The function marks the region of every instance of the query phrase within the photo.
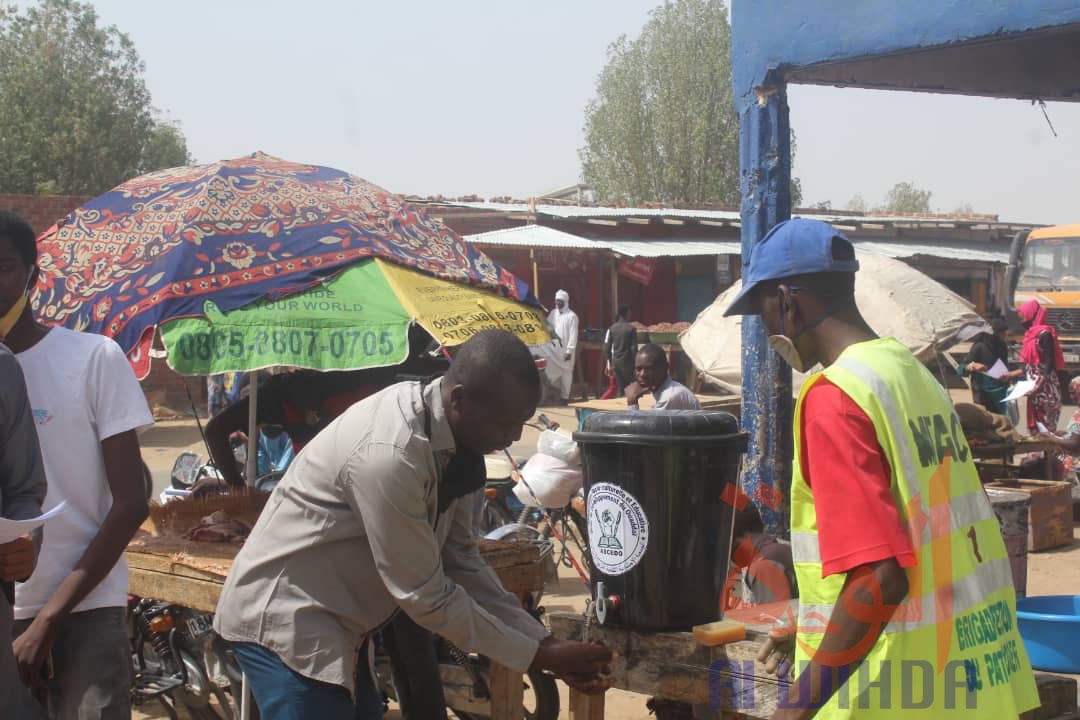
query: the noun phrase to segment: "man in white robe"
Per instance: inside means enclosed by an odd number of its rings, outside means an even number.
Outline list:
[[[574,368],[579,331],[579,318],[569,307],[569,294],[564,290],[559,290],[555,296],[556,307],[548,315],[548,324],[555,337],[556,350],[548,360],[546,370],[551,383],[560,389],[560,395],[564,404],[569,398],[574,375]]]

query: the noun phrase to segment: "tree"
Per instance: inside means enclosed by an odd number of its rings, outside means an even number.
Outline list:
[[[140,166],[140,173],[144,173],[159,169],[181,166],[188,164],[193,160],[187,150],[185,138],[177,126],[166,122],[159,122],[154,125],[144,146]]]
[[[801,179],[794,176],[794,160],[796,155],[797,145],[797,139],[793,127],[789,132],[790,141],[789,146],[790,147],[791,175],[789,186],[790,200],[790,205],[793,210],[801,206],[803,199],[803,195]]]
[[[866,201],[861,194],[856,194],[847,202],[846,209],[849,211],[863,213],[867,212],[868,206]]]
[[[909,182],[899,182],[887,194],[885,204],[882,208],[883,211],[900,214],[931,213],[930,202],[931,192],[919,189]]]
[[[21,12],[10,6],[0,9],[0,145],[0,192],[25,193],[99,194],[138,174],[167,166],[187,164],[191,161],[182,132],[174,125],[157,121],[144,78],[144,66],[130,38],[114,26],[100,27],[93,7],[75,0],[43,0]]]
[[[738,120],[734,107],[730,60],[730,32],[724,0],[674,0],[655,9],[638,39],[619,38],[608,49],[608,63],[597,80],[596,95],[586,108],[586,146],[580,151],[585,181],[595,187],[602,200],[634,202],[651,201],[739,204]]]

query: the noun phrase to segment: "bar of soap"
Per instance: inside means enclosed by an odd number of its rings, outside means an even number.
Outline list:
[[[697,643],[703,646],[710,647],[746,639],[746,626],[742,623],[734,620],[726,619],[693,627],[692,632]]]

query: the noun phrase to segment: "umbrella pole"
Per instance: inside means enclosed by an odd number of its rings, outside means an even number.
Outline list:
[[[207,448],[207,452],[209,453],[209,448],[204,430],[200,420],[198,410],[188,383],[188,380],[185,376],[182,380],[193,414],[201,438],[204,446]]]
[[[246,484],[250,487],[255,486],[257,467],[257,446],[258,438],[257,413],[258,391],[258,371],[252,371],[249,381],[248,428],[248,437],[246,471]]]

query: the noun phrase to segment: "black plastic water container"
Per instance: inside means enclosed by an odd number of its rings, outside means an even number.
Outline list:
[[[720,497],[728,483],[736,485],[747,438],[733,415],[723,412],[695,411],[647,411],[639,412],[598,412],[586,417],[583,429],[573,436],[582,447],[594,594],[598,582],[604,582],[604,595],[618,597],[618,606],[608,611],[607,622],[647,631],[678,630],[716,620],[730,556],[734,508]]]

